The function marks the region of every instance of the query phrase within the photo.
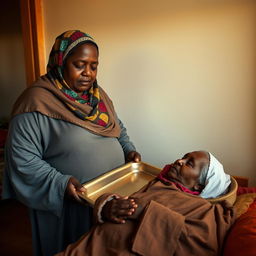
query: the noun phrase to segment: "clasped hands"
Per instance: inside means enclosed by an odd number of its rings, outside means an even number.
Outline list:
[[[116,195],[115,194],[115,198],[110,201],[107,202],[104,206],[101,213],[103,220],[108,221],[115,223],[122,224],[126,222],[126,219],[137,219],[140,214],[141,214],[142,208],[141,204],[139,204],[138,199],[137,199],[130,197],[123,197]],[[87,191],[83,187],[78,180],[73,177],[71,177],[68,182],[66,189],[66,196],[75,200],[78,202],[82,203],[82,199],[78,196],[78,192],[83,192]]]
[[[115,198],[105,204],[102,210],[101,214],[104,221],[108,221],[119,224],[124,224],[126,221],[126,219],[137,219],[140,214],[141,214],[142,208],[138,202],[138,199],[127,197],[115,196]]]

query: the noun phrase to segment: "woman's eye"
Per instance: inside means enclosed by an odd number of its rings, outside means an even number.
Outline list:
[[[194,165],[192,161],[188,161],[187,164],[188,165],[192,167],[194,167]]]
[[[97,65],[93,65],[95,66],[91,66],[92,71],[93,70],[96,70],[97,69]]]
[[[74,64],[75,68],[79,69],[83,69],[84,67],[84,65]]]

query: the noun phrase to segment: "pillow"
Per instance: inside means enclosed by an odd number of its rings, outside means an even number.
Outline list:
[[[256,193],[256,187],[243,187],[239,186],[237,190],[237,195],[245,194],[246,193]]]
[[[224,248],[224,252],[223,256],[239,256],[243,255],[250,256],[255,256],[256,254],[256,198],[252,204],[251,204],[246,212],[239,217],[231,228],[229,233],[228,233]]]
[[[234,205],[234,207],[236,210],[237,214],[237,218],[239,217],[248,210],[249,206],[253,203],[256,198],[256,193],[247,193],[237,196],[236,201]]]

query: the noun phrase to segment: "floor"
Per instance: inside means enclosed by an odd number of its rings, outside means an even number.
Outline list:
[[[31,228],[29,218],[29,214],[27,208],[21,204],[16,201],[12,200],[0,200],[0,256],[17,256],[15,255],[23,256],[32,256],[32,249]]]

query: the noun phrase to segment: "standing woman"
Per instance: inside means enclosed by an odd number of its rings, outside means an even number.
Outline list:
[[[77,240],[81,235],[89,230],[91,223],[91,209],[80,202],[77,192],[83,190],[81,184],[105,172],[121,165],[128,161],[140,161],[141,157],[130,140],[122,123],[115,112],[112,102],[104,91],[98,84],[96,79],[99,53],[98,47],[92,37],[85,33],[76,30],[66,32],[57,37],[50,54],[47,70],[47,74],[41,77],[30,87],[25,90],[16,102],[13,109],[8,138],[6,145],[6,162],[3,198],[15,198],[29,207],[35,255],[52,255],[62,250],[69,244]]]

